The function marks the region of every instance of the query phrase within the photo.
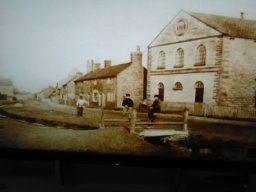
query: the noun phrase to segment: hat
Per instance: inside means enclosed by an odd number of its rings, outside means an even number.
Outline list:
[[[159,95],[154,95],[154,97],[159,97]]]
[[[126,96],[130,96],[130,94],[128,93],[126,93]]]

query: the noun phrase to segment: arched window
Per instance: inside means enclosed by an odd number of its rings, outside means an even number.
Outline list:
[[[197,81],[195,84],[195,102],[197,103],[201,103],[203,102],[204,92],[204,85],[201,81]]]
[[[184,65],[184,53],[183,49],[179,48],[176,52],[175,65],[174,67],[177,67],[175,68],[179,67],[183,67]]]
[[[158,64],[157,68],[160,69],[164,69],[165,67],[165,59],[166,61],[165,52],[164,51],[160,51],[159,53],[158,60]]]
[[[174,85],[173,90],[183,90],[183,87],[181,83],[180,82],[176,82]]]
[[[199,45],[201,46],[198,46],[196,54],[196,61],[195,66],[201,66],[206,64],[206,49],[204,45]]]

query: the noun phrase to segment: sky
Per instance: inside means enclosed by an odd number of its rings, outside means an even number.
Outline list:
[[[88,60],[92,60],[102,63],[106,60],[112,60],[112,65],[130,62],[130,53],[140,47],[143,54],[143,64],[147,66],[147,47],[150,43],[173,18],[182,10],[236,17],[240,17],[240,12],[244,12],[245,19],[251,19],[256,20],[256,0],[0,0],[0,77],[11,79],[15,87],[22,91],[37,92],[50,85],[54,86],[71,75],[79,71],[85,74],[87,72],[86,64]]]

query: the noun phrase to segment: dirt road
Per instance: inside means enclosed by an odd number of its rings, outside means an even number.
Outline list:
[[[104,129],[80,129],[64,128],[61,126],[47,126],[36,123],[30,123],[1,116],[0,119],[0,147],[31,149],[41,149],[67,151],[83,151],[105,153],[131,154],[146,155],[152,154],[159,155],[168,153],[166,147],[151,145],[153,144],[148,143],[134,134],[130,134],[125,128],[111,128],[111,127]],[[76,117],[75,113],[75,109],[76,108],[49,103],[43,103],[31,100],[24,103],[6,107],[4,110],[20,115],[42,119],[50,119],[59,122],[65,122],[80,125],[98,126],[99,117],[99,110],[91,109],[90,113],[84,115],[84,117]]]

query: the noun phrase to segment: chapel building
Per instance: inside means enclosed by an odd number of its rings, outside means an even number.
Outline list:
[[[256,48],[256,21],[245,19],[242,13],[240,18],[235,18],[217,15],[189,12],[181,10],[148,46],[148,61],[147,96],[150,100],[154,94],[159,94],[160,99],[165,102],[196,104],[194,103],[211,104],[218,106],[238,106],[242,107],[255,108],[256,104],[256,56],[255,52]]]

